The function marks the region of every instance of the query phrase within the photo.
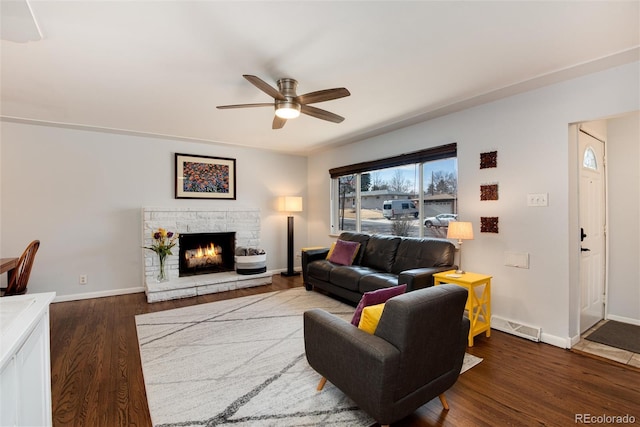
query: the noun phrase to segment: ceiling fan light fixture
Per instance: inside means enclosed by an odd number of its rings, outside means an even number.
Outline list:
[[[275,109],[275,116],[272,123],[272,129],[281,129],[286,123],[288,119],[294,119],[300,116],[301,113],[319,119],[335,123],[341,123],[345,118],[331,112],[309,105],[316,103],[342,98],[350,95],[350,92],[345,88],[335,88],[322,90],[311,92],[298,96],[296,90],[298,82],[294,79],[290,78],[284,78],[277,80],[278,90],[257,76],[245,74],[243,77],[260,90],[274,99],[274,103],[262,103],[227,105],[217,106],[218,109],[228,109],[258,107],[271,107]]]
[[[300,104],[290,101],[276,101],[275,115],[283,119],[292,119],[297,118],[300,114],[300,108],[301,110]]]

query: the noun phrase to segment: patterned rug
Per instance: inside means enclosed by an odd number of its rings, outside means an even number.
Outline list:
[[[318,307],[335,314],[349,321],[355,308],[316,292],[307,292],[303,287],[251,296],[136,316],[136,322],[149,409],[153,426],[295,426],[328,425],[370,426],[375,422],[329,382],[321,392],[317,392],[316,387],[320,377],[308,364],[304,355],[303,328],[302,314],[307,310]],[[483,360],[467,354],[463,371]]]

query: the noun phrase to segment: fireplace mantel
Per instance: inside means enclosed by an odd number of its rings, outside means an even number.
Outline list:
[[[144,207],[142,211],[142,246],[150,246],[152,242],[152,231],[162,228],[179,233],[220,232],[236,232],[236,246],[260,247],[260,209],[224,209]],[[159,263],[157,255],[151,250],[143,249],[143,277],[148,302],[153,302],[194,296],[268,284],[272,282],[273,271],[251,275],[240,275],[235,272],[222,272],[185,277],[178,277],[179,261],[179,247],[177,244],[172,250],[173,255],[167,258],[166,265],[169,281],[157,283],[156,277],[158,273]]]

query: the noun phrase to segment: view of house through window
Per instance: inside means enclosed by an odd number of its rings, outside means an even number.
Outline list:
[[[359,231],[367,233],[419,237],[446,237],[448,223],[457,218],[457,157],[447,158],[341,175],[333,178],[333,206],[334,230],[343,231]]]

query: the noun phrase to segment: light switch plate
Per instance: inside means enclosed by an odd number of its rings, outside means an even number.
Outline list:
[[[539,207],[543,207],[548,206],[548,193],[530,193],[528,194],[527,195],[527,206]]]

